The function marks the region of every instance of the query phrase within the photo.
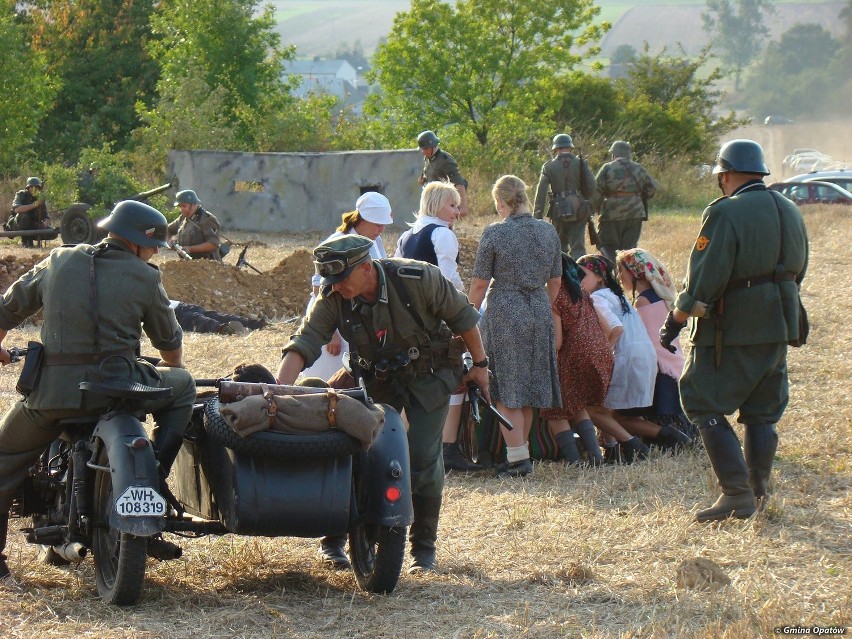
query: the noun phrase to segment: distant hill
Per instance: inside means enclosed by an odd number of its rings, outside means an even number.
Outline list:
[[[327,57],[342,46],[351,47],[359,42],[367,57],[371,55],[378,44],[390,31],[395,13],[409,10],[410,0],[273,0],[283,43],[296,45],[298,58]],[[632,3],[602,0],[598,3],[602,10],[601,18],[613,22],[613,27],[601,43],[603,57],[609,57],[619,45],[628,44],[639,50],[648,42],[654,54],[665,46],[673,51],[680,42],[688,55],[695,55],[708,41],[710,37],[703,31],[701,15],[706,3],[689,0],[664,2],[653,0],[637,0]],[[843,35],[843,26],[837,15],[846,3],[841,1],[822,2],[775,3],[776,14],[766,19],[774,40],[796,23],[818,23],[837,36]],[[435,42],[440,43],[440,33],[435,33]]]

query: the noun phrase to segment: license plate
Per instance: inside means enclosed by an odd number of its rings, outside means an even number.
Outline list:
[[[165,499],[155,490],[149,487],[130,487],[116,500],[115,509],[118,514],[122,516],[134,517],[149,516],[162,516],[166,514],[167,506]]]

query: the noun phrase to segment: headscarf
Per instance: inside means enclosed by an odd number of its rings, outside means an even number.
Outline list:
[[[653,289],[664,302],[669,310],[673,309],[676,296],[669,273],[658,259],[648,252],[639,248],[636,248],[618,252],[617,262],[629,271],[638,279],[644,279],[649,282]]]
[[[578,302],[582,297],[582,289],[580,283],[583,273],[578,265],[568,254],[563,252],[562,255],[562,269],[563,283],[573,303]]]
[[[623,314],[630,314],[630,305],[625,298],[623,289],[617,276],[615,265],[607,258],[601,255],[590,254],[583,256],[577,260],[578,266],[583,267],[602,278],[604,285],[610,289],[620,300]]]

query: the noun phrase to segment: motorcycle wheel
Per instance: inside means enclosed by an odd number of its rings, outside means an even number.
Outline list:
[[[406,527],[390,527],[358,523],[349,533],[350,557],[357,584],[362,590],[375,593],[386,594],[393,591],[399,579],[404,559],[406,535]]]
[[[97,586],[100,596],[106,603],[120,606],[135,604],[140,597],[143,585],[147,560],[147,539],[118,531],[109,526],[109,517],[114,507],[115,499],[113,494],[111,475],[105,472],[97,472],[95,476],[94,495],[95,520],[96,526],[93,532],[92,548]],[[110,466],[106,450],[102,450],[98,463],[102,466]]]

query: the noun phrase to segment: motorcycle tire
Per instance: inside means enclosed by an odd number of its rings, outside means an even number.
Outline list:
[[[135,604],[141,596],[147,560],[147,539],[118,531],[108,526],[109,516],[115,504],[110,473],[96,472],[94,480],[94,499],[95,521],[99,523],[93,530],[92,548],[97,586],[99,594],[105,603],[120,606]],[[109,467],[108,452],[104,449],[99,456],[98,465]]]
[[[406,527],[396,527],[382,526],[360,522],[351,529],[349,535],[350,557],[357,584],[364,591],[382,594],[391,593],[397,584],[400,576],[405,555]]]
[[[278,459],[303,459],[307,458],[328,459],[348,456],[361,451],[361,444],[348,434],[338,431],[330,431],[322,433],[299,435],[279,432],[263,431],[242,437],[224,420],[219,412],[219,398],[213,398],[206,403],[204,411],[204,424],[207,436],[214,442],[240,453],[255,457],[272,457]]]

